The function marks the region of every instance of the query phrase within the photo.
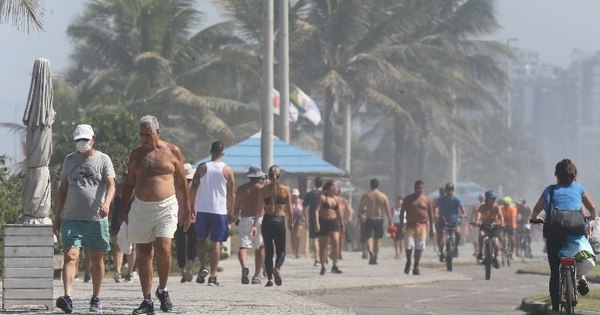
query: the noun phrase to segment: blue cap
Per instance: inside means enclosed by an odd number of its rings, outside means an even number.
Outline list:
[[[492,190],[489,190],[485,192],[485,198],[488,199],[496,199],[497,197],[496,193]]]

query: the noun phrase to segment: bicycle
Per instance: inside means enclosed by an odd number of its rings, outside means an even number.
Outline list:
[[[485,276],[485,280],[489,280],[491,277],[491,272],[493,260],[493,234],[492,232],[494,228],[492,224],[479,224],[480,230],[484,232],[483,241],[483,251],[482,262],[481,262],[484,266]]]
[[[501,255],[501,262],[502,266],[510,266],[512,258],[512,249],[510,245],[510,240],[508,239],[509,235],[508,236],[506,232],[503,228],[502,233],[502,237],[500,238],[501,244],[501,249],[500,247]]]
[[[456,225],[448,224],[445,228],[446,237],[445,254],[445,259],[447,271],[452,271],[452,267],[453,259],[456,253]]]
[[[577,276],[576,262],[575,257],[561,257],[559,265],[559,293],[561,313],[564,309],[567,315],[573,315],[575,312],[574,308],[577,304],[576,278]],[[545,220],[541,219],[530,220],[530,223],[535,224],[543,224]]]
[[[517,255],[526,258],[532,258],[531,247],[531,225],[528,221],[527,223],[522,223],[519,227],[517,233],[517,245],[515,251]]]

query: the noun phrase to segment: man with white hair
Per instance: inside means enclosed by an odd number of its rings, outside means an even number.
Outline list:
[[[154,314],[154,306],[152,300],[153,256],[157,258],[157,271],[159,278],[159,284],[155,294],[161,303],[160,309],[165,312],[171,311],[173,307],[167,289],[167,282],[171,266],[171,253],[172,239],[177,228],[179,207],[176,195],[175,184],[183,196],[183,214],[180,221],[185,232],[190,226],[192,217],[191,215],[183,155],[178,147],[160,139],[159,124],[155,116],[146,115],[140,119],[138,128],[141,143],[132,150],[129,156],[127,177],[124,183],[122,194],[122,200],[129,200],[133,194],[134,198],[128,216],[128,235],[131,242],[137,244],[140,281],[144,300],[132,314]],[[122,220],[125,220],[124,204],[119,210]]]

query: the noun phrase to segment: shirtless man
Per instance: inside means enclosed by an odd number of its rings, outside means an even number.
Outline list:
[[[371,190],[362,196],[359,207],[360,211],[360,218],[365,227],[366,241],[369,258],[369,265],[377,265],[377,257],[379,250],[379,241],[383,236],[383,213],[387,216],[389,226],[393,225],[392,217],[388,199],[386,195],[378,189],[379,181],[374,177],[370,182]]]
[[[238,226],[240,241],[240,247],[238,252],[238,256],[242,269],[242,273],[241,284],[249,284],[249,269],[247,266],[247,252],[249,248],[255,248],[255,266],[254,275],[252,278],[252,284],[260,284],[260,280],[259,275],[265,259],[264,243],[260,231],[262,219],[262,213],[259,217],[259,222],[256,224],[258,233],[254,236],[250,235],[254,224],[255,211],[258,207],[258,195],[260,190],[264,185],[264,178],[266,174],[257,166],[251,166],[246,174],[250,181],[242,185],[237,188],[233,212],[233,218]]]
[[[404,225],[406,263],[404,271],[406,275],[410,272],[412,251],[414,247],[414,260],[413,275],[420,275],[419,264],[422,252],[425,248],[428,226],[429,228],[429,233],[432,237],[434,233],[433,218],[433,203],[424,192],[424,183],[421,179],[414,183],[414,192],[404,198],[401,209],[400,216],[405,218],[406,224],[401,221],[400,224]]]
[[[475,220],[475,225],[480,227],[477,260],[482,262],[483,258],[482,252],[483,244],[483,239],[486,229],[490,230],[493,241],[493,249],[494,253],[492,263],[495,268],[499,268],[499,263],[497,259],[497,255],[499,250],[499,240],[501,229],[504,223],[504,218],[501,210],[495,203],[497,196],[495,192],[491,190],[485,192],[484,203],[479,208]]]
[[[156,250],[159,284],[155,293],[161,304],[161,311],[168,312],[173,309],[167,290],[167,282],[171,266],[171,255],[172,239],[177,228],[179,207],[175,193],[175,184],[179,185],[183,195],[184,207],[184,214],[181,220],[185,232],[190,227],[191,217],[189,198],[186,183],[186,176],[183,164],[183,155],[178,147],[160,139],[159,124],[155,116],[146,115],[139,120],[139,135],[142,143],[132,150],[129,156],[127,176],[123,185],[121,200],[129,200],[133,194],[134,198],[128,216],[128,235],[131,242],[137,244],[140,281],[144,300],[132,314],[154,314],[154,307],[151,297],[153,273],[153,257]],[[128,203],[122,203],[118,210],[122,221],[126,219],[125,208]]]

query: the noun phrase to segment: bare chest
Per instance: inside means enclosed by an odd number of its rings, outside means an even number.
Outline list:
[[[169,175],[173,174],[175,170],[175,166],[173,160],[173,156],[166,150],[163,149],[159,150],[155,150],[141,153],[136,160],[136,169],[138,173],[149,175]]]

